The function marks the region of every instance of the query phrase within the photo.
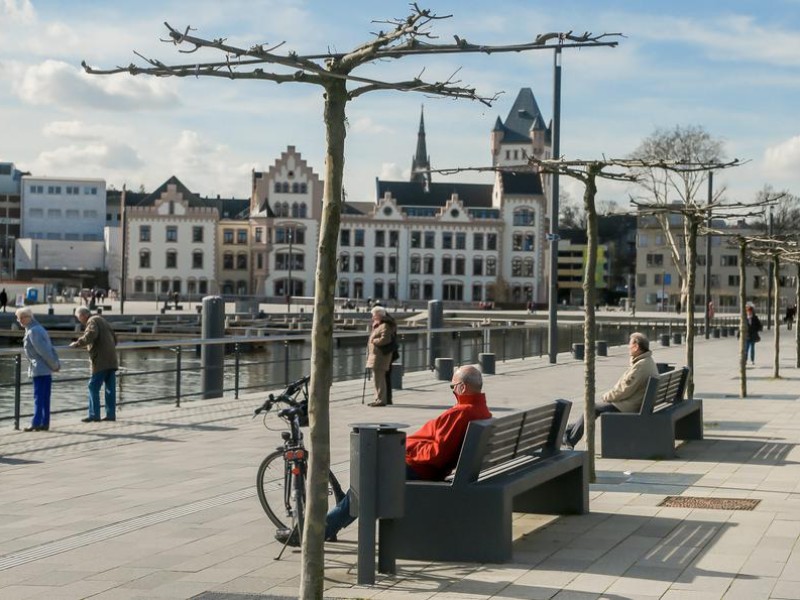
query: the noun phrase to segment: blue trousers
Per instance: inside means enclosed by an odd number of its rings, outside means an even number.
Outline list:
[[[49,427],[50,417],[51,392],[52,384],[52,375],[44,375],[33,377],[33,388],[34,412],[31,426],[35,428],[42,427]]]
[[[755,341],[748,339],[745,346],[745,359],[746,361],[749,354],[751,363],[754,363],[754,359]]]
[[[329,539],[335,536],[340,530],[354,522],[357,518],[350,515],[350,507],[352,490],[349,490],[338,504],[328,512],[326,519],[325,540]],[[421,479],[410,467],[406,466],[406,480],[416,480]]]
[[[105,395],[104,393],[106,417],[110,419],[115,419],[116,397],[116,371],[112,369],[96,372],[91,377],[88,384],[89,400],[89,409],[88,416],[92,419],[100,419],[100,390],[101,386],[105,385]]]

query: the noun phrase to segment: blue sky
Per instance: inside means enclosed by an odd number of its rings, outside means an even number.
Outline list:
[[[134,50],[170,63],[192,59],[158,40],[165,37],[164,20],[180,29],[190,24],[202,38],[224,37],[238,45],[281,42],[300,53],[350,49],[369,39],[375,20],[407,15],[408,2],[264,0],[105,1],[99,0],[0,0],[0,158],[39,175],[105,178],[111,186],[153,189],[174,174],[199,195],[249,196],[251,169],[267,169],[288,145],[294,145],[321,175],[324,151],[321,90],[315,86],[209,79],[161,79],[123,75],[93,78],[82,73],[80,60],[101,68],[137,61]],[[800,0],[695,2],[497,0],[493,2],[462,0],[420,4],[452,19],[436,22],[432,31],[448,42],[455,33],[473,43],[497,44],[522,42],[548,31],[623,32],[620,47],[564,51],[562,152],[568,159],[625,156],[656,128],[699,124],[724,142],[727,156],[751,161],[716,178],[732,200],[750,200],[765,183],[800,194]],[[349,103],[345,184],[350,200],[374,201],[374,178],[407,179],[415,144],[420,108],[424,103],[428,148],[434,168],[490,165],[489,134],[497,115],[505,118],[519,88],[531,86],[547,121],[552,115],[552,51],[525,54],[404,59],[366,67],[361,74],[401,80],[424,71],[426,79],[444,79],[460,67],[458,78],[485,94],[504,92],[492,108],[473,102],[431,98],[417,94],[378,91]],[[626,204],[628,190],[621,184],[605,184],[599,196]],[[466,174],[455,176],[460,181],[489,181],[488,175]],[[581,193],[570,181],[565,184],[574,197]]]

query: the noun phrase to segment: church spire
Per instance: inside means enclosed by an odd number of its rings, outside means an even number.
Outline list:
[[[424,105],[421,110],[420,122],[415,156],[412,159],[411,181],[422,183],[427,191],[430,187],[431,180],[430,167],[430,158],[427,153],[424,120]]]

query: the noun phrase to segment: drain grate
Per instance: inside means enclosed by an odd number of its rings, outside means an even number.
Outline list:
[[[668,496],[657,506],[684,508],[714,509],[719,510],[753,510],[760,503],[760,499],[715,498],[707,497],[679,496]]]

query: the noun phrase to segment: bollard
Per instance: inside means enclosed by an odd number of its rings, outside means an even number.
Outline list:
[[[402,362],[396,362],[391,365],[391,376],[390,383],[393,390],[403,390],[402,383],[404,371]]]
[[[443,302],[439,300],[433,300],[428,302],[428,363],[429,367],[435,366],[434,360],[440,356],[442,344],[441,337],[442,333],[433,333],[432,330],[443,328]]]
[[[722,327],[721,330],[721,335],[723,338],[727,338],[728,336],[728,328],[726,327]]]
[[[603,340],[598,340],[600,341],[596,341],[596,352],[597,356],[601,356],[605,357],[608,356],[608,342]]]
[[[479,353],[478,357],[478,361],[480,368],[481,372],[486,375],[494,375],[496,372],[495,365],[496,367],[495,357],[495,353]]]
[[[453,358],[436,358],[434,363],[435,367],[436,379],[441,380],[450,381],[453,376]]]
[[[660,341],[661,345],[666,347],[670,346],[670,338],[669,334],[661,334],[660,337]]]
[[[223,396],[224,354],[224,344],[203,344],[201,351],[201,386],[202,398],[216,398]],[[203,339],[224,338],[225,305],[223,299],[217,295],[203,298],[202,322],[201,335]]]
[[[585,353],[585,345],[582,343],[572,343],[572,351],[573,357],[577,360],[583,360]]]
[[[375,581],[375,555],[376,519],[395,519],[403,516],[404,510],[406,470],[405,461],[405,433],[397,430],[408,426],[400,423],[350,423],[352,430],[350,437],[350,515],[358,518],[357,580],[359,585],[372,585]],[[381,543],[379,547],[378,568],[381,573],[396,573],[396,561],[393,549]]]
[[[674,335],[673,336],[672,340],[674,344],[679,345],[681,342],[681,337],[682,337],[680,332],[676,332],[672,334]]]
[[[717,339],[721,337],[721,332],[719,327],[715,327],[713,330],[713,336],[716,340]]]

